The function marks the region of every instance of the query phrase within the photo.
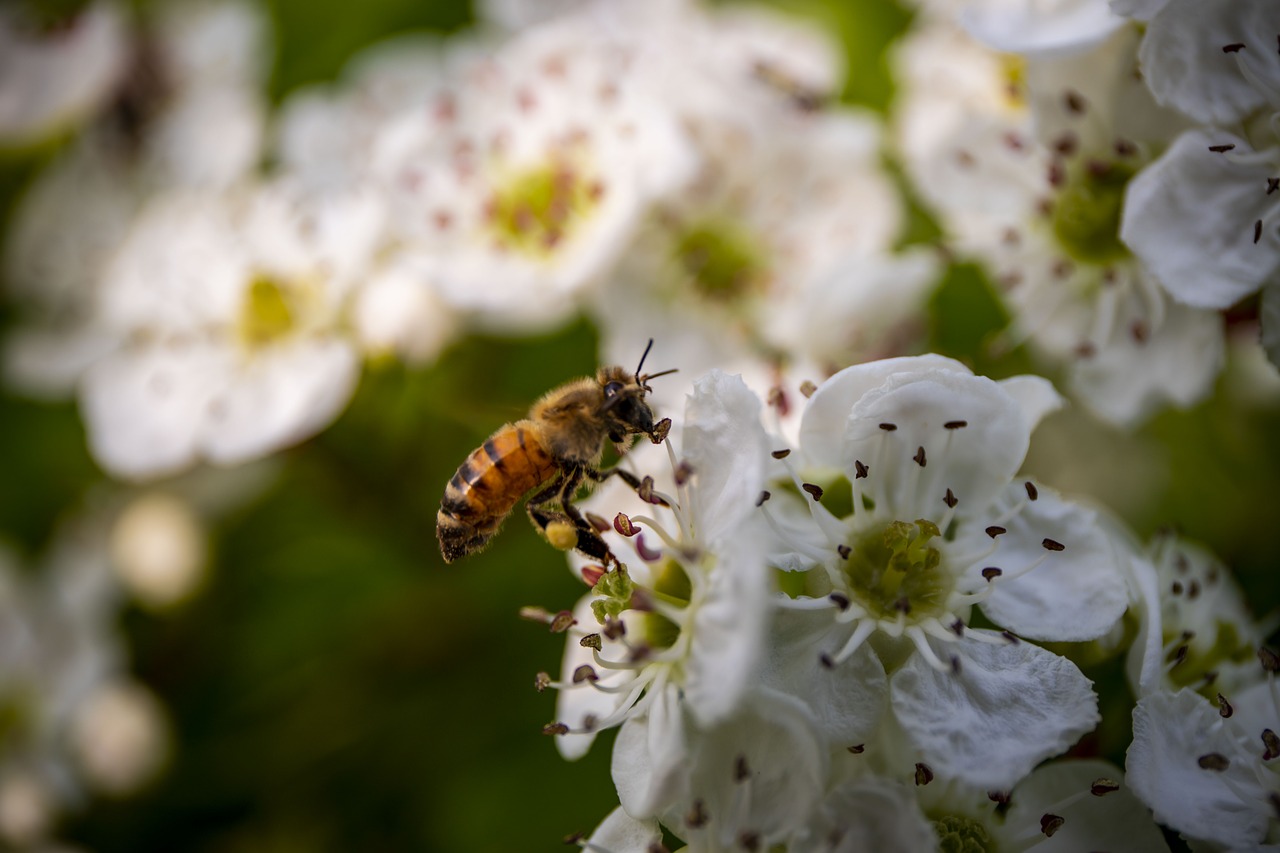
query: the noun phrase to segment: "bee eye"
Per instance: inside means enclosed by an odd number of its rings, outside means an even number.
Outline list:
[[[615,381],[611,381],[606,384],[603,389],[606,399],[612,398],[625,388],[622,383]]]

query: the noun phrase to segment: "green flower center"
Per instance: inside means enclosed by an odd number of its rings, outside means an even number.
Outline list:
[[[1068,174],[1067,182],[1059,191],[1053,207],[1052,226],[1055,237],[1068,255],[1075,260],[1086,263],[1103,264],[1128,257],[1128,251],[1119,237],[1125,187],[1136,172],[1126,165],[1091,163]]]
[[[549,256],[598,205],[603,191],[599,182],[588,180],[581,171],[562,158],[554,157],[546,163],[513,173],[492,193],[487,211],[489,228],[499,247],[532,256]]]
[[[730,222],[705,221],[688,228],[679,236],[674,248],[674,255],[680,267],[687,275],[695,290],[709,300],[727,302],[746,294],[758,284],[763,267],[762,260],[752,241],[749,233]]]
[[[1226,621],[1218,621],[1212,645],[1207,648],[1197,649],[1193,643],[1186,643],[1186,653],[1181,662],[1169,669],[1169,677],[1176,687],[1193,686],[1202,687],[1202,691],[1211,698],[1218,693],[1208,676],[1225,663],[1245,663],[1253,658],[1254,648],[1243,640],[1234,624]],[[1169,659],[1170,663],[1177,656],[1182,645],[1175,634],[1164,637],[1166,646],[1173,646]]]
[[[277,281],[267,276],[258,276],[251,284],[241,309],[240,324],[241,337],[251,347],[265,346],[279,340],[294,329],[295,317],[284,287]]]
[[[992,853],[997,849],[994,841],[983,825],[974,819],[962,816],[948,815],[932,822],[940,842],[938,849],[941,853]]]
[[[844,568],[851,596],[874,618],[895,619],[900,612],[917,616],[937,616],[945,613],[947,600],[954,587],[954,577],[943,567],[941,551],[928,543],[942,534],[936,524],[923,518],[913,523],[893,521],[882,527],[863,532],[850,542],[851,552]]]

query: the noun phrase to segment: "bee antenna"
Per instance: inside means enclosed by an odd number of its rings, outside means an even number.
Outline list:
[[[640,372],[654,342],[654,338],[650,338],[638,365],[635,374],[638,384],[639,382]]]

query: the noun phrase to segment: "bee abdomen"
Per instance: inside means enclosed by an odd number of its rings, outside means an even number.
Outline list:
[[[500,429],[467,457],[447,486],[437,517],[437,534],[445,561],[450,562],[481,549],[497,531],[502,522],[523,495],[550,479],[557,467],[554,460],[541,444],[532,430],[521,423]]]

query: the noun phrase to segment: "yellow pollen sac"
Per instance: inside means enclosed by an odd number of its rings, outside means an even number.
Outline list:
[[[582,170],[562,157],[554,156],[546,162],[512,174],[495,189],[486,208],[486,215],[490,231],[498,247],[533,256],[549,256],[571,235],[573,230],[599,202],[603,195],[602,185],[583,174]]]
[[[295,317],[285,291],[277,281],[265,276],[259,276],[253,281],[247,292],[242,306],[239,326],[242,339],[251,347],[263,346],[279,340],[294,329]]]
[[[578,534],[573,524],[563,521],[556,521],[547,525],[545,529],[546,538],[553,547],[559,550],[565,551],[575,548],[578,542]]]

